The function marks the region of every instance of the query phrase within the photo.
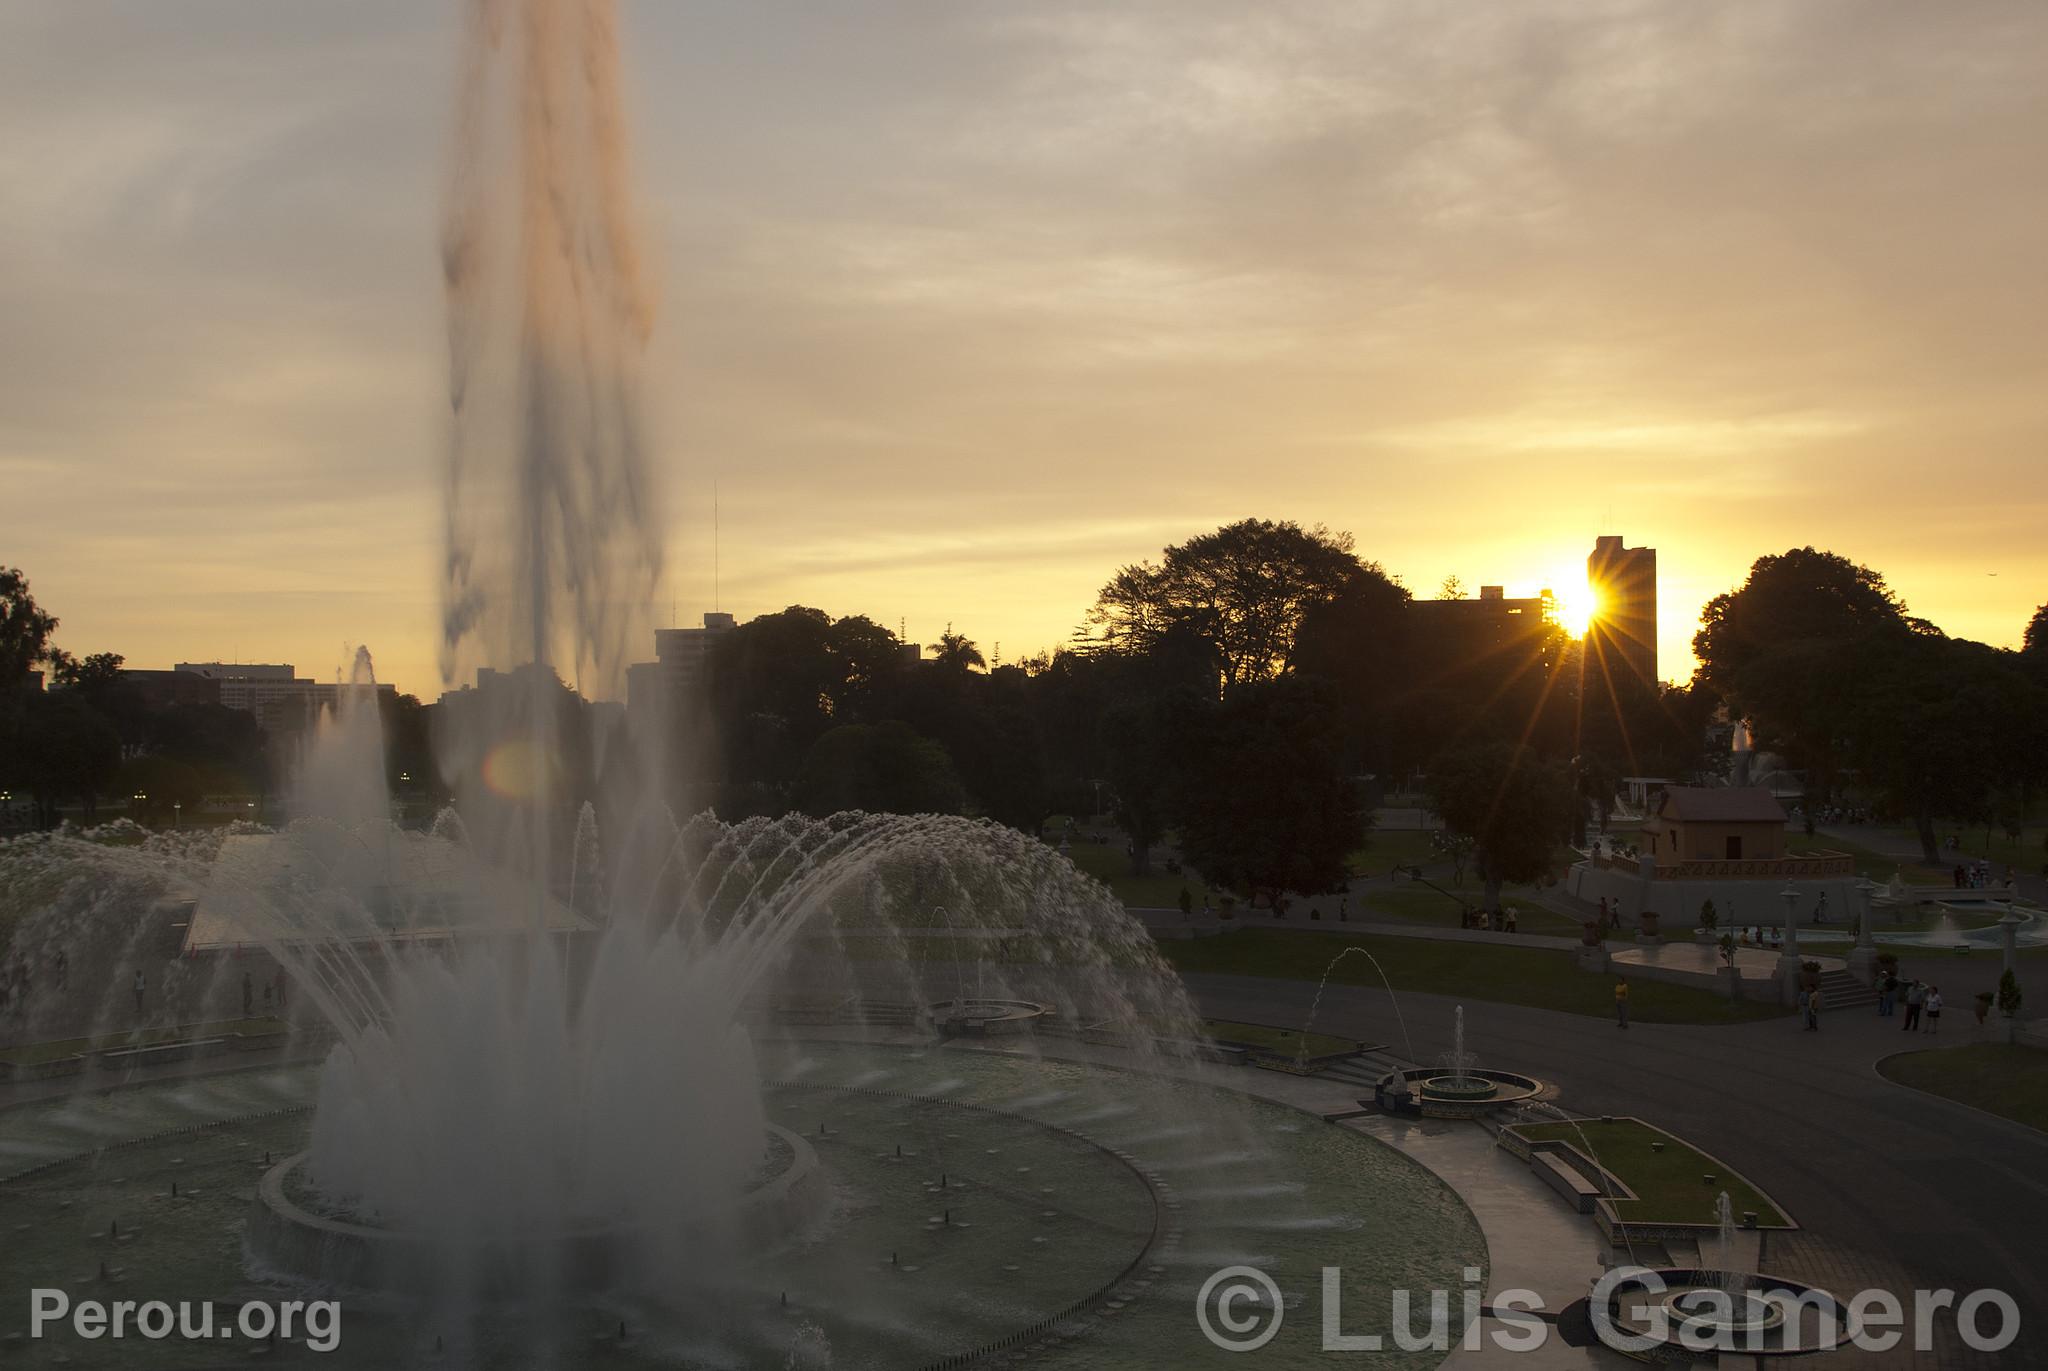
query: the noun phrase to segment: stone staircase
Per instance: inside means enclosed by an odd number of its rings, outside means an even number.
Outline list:
[[[1878,1003],[1878,995],[1874,989],[1862,983],[1845,970],[1832,969],[1821,972],[1822,1007],[1825,1014],[1845,1009],[1872,1008]]]

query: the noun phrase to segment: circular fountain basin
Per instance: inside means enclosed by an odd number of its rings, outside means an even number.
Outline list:
[[[1052,1012],[1052,1006],[1032,1001],[986,998],[968,998],[936,1002],[927,1008],[931,1022],[942,1035],[997,1036],[1033,1031],[1038,1020]]]
[[[1422,1098],[1437,1100],[1468,1101],[1492,1100],[1502,1088],[1499,1082],[1483,1077],[1466,1074],[1430,1076],[1423,1079],[1419,1087]]]
[[[782,1241],[814,1218],[830,1203],[829,1187],[818,1182],[818,1158],[809,1141],[788,1129],[769,1123],[769,1169],[729,1205],[686,1222],[679,1234],[656,1235],[630,1224],[596,1224],[540,1234],[509,1234],[480,1237],[467,1254],[486,1289],[514,1287],[538,1262],[565,1274],[569,1288],[595,1291],[613,1285],[644,1239],[728,1235],[755,1249]],[[252,1259],[269,1271],[330,1285],[363,1289],[406,1289],[428,1282],[450,1254],[421,1234],[314,1211],[294,1195],[304,1191],[301,1169],[310,1153],[301,1151],[274,1165],[263,1177],[251,1208],[246,1238]]]
[[[1472,1118],[1498,1107],[1535,1098],[1547,1089],[1543,1081],[1517,1073],[1487,1068],[1471,1068],[1454,1072],[1440,1066],[1408,1069],[1389,1073],[1375,1087],[1375,1103],[1382,1109],[1446,1118]]]
[[[1718,1337],[1728,1334],[1747,1336],[1761,1334],[1782,1326],[1785,1318],[1784,1310],[1779,1304],[1747,1290],[1730,1294],[1715,1286],[1698,1286],[1666,1292],[1661,1302],[1669,1311],[1674,1331],[1701,1337]]]

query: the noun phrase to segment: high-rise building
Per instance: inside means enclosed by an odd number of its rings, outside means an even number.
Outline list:
[[[713,611],[702,614],[702,627],[658,629],[654,633],[660,685],[669,701],[679,701],[689,697],[704,677],[704,665],[717,638],[737,627],[733,614]]]
[[[1477,598],[1418,600],[1411,602],[1411,643],[1422,679],[1443,682],[1474,672],[1495,678],[1524,671],[1545,659],[1555,608],[1552,592],[1546,588],[1535,598],[1507,598],[1502,586],[1482,585]]]
[[[1588,581],[1596,596],[1596,606],[1585,638],[1588,661],[1618,683],[1627,679],[1654,686],[1658,679],[1656,551],[1649,547],[1627,548],[1621,535],[1599,535],[1587,563]]]
[[[173,670],[216,681],[219,704],[255,715],[260,725],[269,733],[291,733],[310,726],[323,709],[337,706],[341,685],[298,677],[292,664],[176,663]],[[393,686],[381,682],[375,687],[380,698],[388,699],[396,694]]]

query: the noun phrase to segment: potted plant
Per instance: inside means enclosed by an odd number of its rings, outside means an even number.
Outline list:
[[[1981,1026],[1985,1023],[1990,1009],[1993,1003],[1993,993],[1989,991],[1982,991],[1977,993],[1974,1004],[1974,1009],[1976,1020]]]
[[[1710,897],[1703,902],[1700,909],[1699,924],[1696,934],[1696,940],[1702,944],[1712,944],[1718,941],[1718,913]]]
[[[1803,990],[1811,991],[1819,989],[1821,982],[1821,968],[1819,962],[1812,960],[1804,960],[1801,964],[1799,982]]]
[[[1659,933],[1659,917],[1655,910],[1645,908],[1639,915],[1639,923],[1640,935],[1645,941],[1656,941]]]
[[[2008,970],[2002,974],[1997,988],[1996,1001],[2000,1013],[2010,1020],[2017,1020],[2023,1000],[2023,995],[2013,973]]]
[[[1723,933],[1718,940],[1718,947],[1723,965],[1721,974],[1727,985],[1730,999],[1740,999],[1741,978],[1739,970],[1735,965],[1737,946],[1735,936],[1731,933]]]

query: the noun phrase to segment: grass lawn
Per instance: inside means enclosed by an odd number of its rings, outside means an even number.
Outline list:
[[[1605,1018],[1613,1013],[1612,977],[1581,972],[1566,951],[1395,937],[1296,932],[1252,928],[1216,937],[1161,943],[1159,952],[1180,972],[1262,976],[1316,982],[1345,947],[1362,947],[1383,967],[1395,990],[1440,994]],[[1780,1005],[1730,1000],[1709,990],[1638,978],[1631,981],[1630,1018],[1637,1023],[1729,1023],[1781,1017],[1790,1012]],[[1329,977],[1333,983],[1375,986],[1383,984],[1371,961],[1353,955],[1336,964]]]
[[[1153,873],[1145,876],[1130,875],[1130,859],[1125,853],[1121,842],[1096,844],[1074,841],[1067,856],[1079,869],[1107,885],[1127,907],[1172,909],[1178,907],[1179,893],[1184,886],[1188,890],[1195,910],[1199,911],[1206,897],[1215,903],[1221,904],[1222,892],[1213,892],[1191,873],[1169,874],[1155,857]]]
[[[1359,890],[1356,905],[1363,909],[1353,917],[1449,928],[1460,927],[1460,909],[1454,902],[1426,885],[1404,882],[1376,882]],[[1583,927],[1580,921],[1533,903],[1525,887],[1503,888],[1502,903],[1516,908],[1518,932],[1551,935],[1578,935]],[[1474,884],[1463,888],[1446,885],[1475,909],[1483,902],[1483,889]],[[1447,876],[1437,884],[1446,884]]]
[[[1756,1212],[1760,1224],[1783,1226],[1786,1218],[1759,1192],[1724,1172],[1722,1166],[1671,1135],[1639,1121],[1618,1119],[1608,1122],[1590,1119],[1573,1124],[1555,1123],[1517,1126],[1514,1131],[1531,1141],[1560,1140],[1588,1152],[1640,1198],[1615,1201],[1616,1214],[1626,1222],[1715,1224],[1717,1195],[1726,1190],[1738,1219],[1746,1211]],[[1708,1173],[1719,1173],[1712,1185],[1701,1179]],[[1665,1144],[1661,1153],[1652,1149],[1653,1141]]]
[[[1201,1026],[1210,1037],[1219,1041],[1257,1048],[1277,1054],[1292,1056],[1304,1051],[1304,1035],[1294,1030],[1230,1021],[1204,1019]],[[1359,1045],[1355,1040],[1312,1032],[1306,1035],[1306,1056],[1315,1057],[1354,1053]]]
[[[1911,859],[1885,855],[1870,848],[1830,834],[1821,833],[1810,836],[1798,831],[1788,829],[1785,836],[1785,849],[1788,856],[1797,856],[1815,852],[1845,853],[1852,858],[1858,875],[1878,883],[1888,883],[1895,872],[1910,884],[1924,884],[1948,879],[1949,872],[1924,866]]]
[[[231,1033],[255,1034],[284,1031],[287,1026],[282,1020],[271,1018],[254,1018],[150,1029],[65,1040],[59,1040],[0,1049],[0,1060],[17,1065],[36,1064],[85,1052],[138,1047],[195,1038],[219,1037]]]
[[[1373,829],[1363,846],[1351,853],[1347,859],[1349,869],[1364,876],[1385,877],[1394,865],[1428,864],[1433,860],[1432,845],[1436,835],[1434,830],[1400,829]]]
[[[1881,1074],[1894,1082],[1967,1104],[2043,1131],[2048,1131],[2048,1050],[1998,1044],[1974,1044],[1963,1048],[1911,1052],[1886,1058],[1877,1065]]]

